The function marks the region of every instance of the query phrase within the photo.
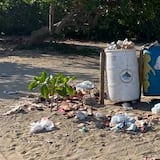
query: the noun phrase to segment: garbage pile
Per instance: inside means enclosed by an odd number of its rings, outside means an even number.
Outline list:
[[[107,45],[106,49],[110,50],[123,49],[134,49],[135,48],[135,44],[131,41],[129,41],[126,37],[126,39],[122,41],[123,40],[119,40],[116,42],[111,42],[111,43]]]
[[[85,132],[89,132],[88,123],[93,122],[96,128],[101,129],[106,129],[111,131],[120,132],[118,131],[126,132],[143,133],[151,129],[154,123],[160,122],[159,114],[160,116],[160,103],[155,105],[151,110],[153,114],[142,116],[137,116],[132,114],[126,113],[126,110],[131,110],[127,108],[133,108],[126,103],[122,106],[124,112],[118,112],[114,114],[107,115],[98,111],[98,92],[94,84],[90,81],[83,81],[85,82],[78,83],[75,87],[76,95],[72,97],[67,97],[66,99],[62,99],[56,96],[48,100],[50,101],[45,101],[42,99],[34,99],[34,101],[28,100],[28,104],[23,102],[23,103],[16,106],[2,115],[5,116],[12,114],[22,113],[26,113],[33,110],[42,111],[49,107],[52,115],[55,114],[63,115],[66,118],[73,118],[79,123],[78,127],[81,127],[80,131]],[[30,133],[35,133],[46,132],[54,130],[55,125],[48,117],[52,116],[48,116],[44,117],[39,121],[31,123],[30,128]]]
[[[143,133],[152,128],[152,120],[148,117],[140,117],[136,116],[136,117],[128,115],[130,114],[125,113],[117,113],[111,117],[110,115],[110,117],[106,116],[106,120],[105,117],[103,122],[106,126],[107,127],[111,130],[114,131],[132,132],[133,134],[133,132],[138,133],[136,132],[141,132]]]

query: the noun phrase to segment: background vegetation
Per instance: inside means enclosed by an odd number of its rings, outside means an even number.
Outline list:
[[[54,4],[54,11],[55,9],[54,19],[55,23],[58,22],[65,17],[65,15],[70,13],[74,13],[78,15],[73,21],[76,21],[76,25],[69,25],[64,27],[60,33],[63,38],[70,38],[88,40],[107,41],[111,41],[119,39],[123,39],[127,37],[142,41],[150,41],[154,40],[159,39],[160,33],[160,14],[159,10],[160,6],[160,1],[158,0],[105,0],[44,0],[0,0],[0,31],[1,35],[29,35],[33,31],[42,27],[48,25],[48,19],[49,7],[51,3]]]

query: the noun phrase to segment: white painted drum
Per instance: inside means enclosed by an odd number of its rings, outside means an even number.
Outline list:
[[[139,79],[138,66],[138,62],[136,54],[136,50],[132,49],[125,49],[109,50],[105,49],[106,59],[106,63],[107,81],[108,95],[110,100],[115,102],[119,102],[130,101],[139,99]]]

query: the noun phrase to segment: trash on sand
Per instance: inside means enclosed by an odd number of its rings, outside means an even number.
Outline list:
[[[137,129],[137,125],[135,123],[131,123],[130,126],[125,130],[130,131],[136,131]]]
[[[75,118],[79,119],[80,120],[84,120],[88,117],[87,113],[83,111],[79,111],[76,115]]]
[[[124,123],[120,123],[116,124],[113,128],[112,126],[111,130],[118,131],[122,130],[124,127]]]
[[[43,117],[43,119],[42,117],[40,121],[31,123],[30,129],[30,133],[39,133],[45,131],[49,132],[47,131],[52,131],[54,127],[54,126],[53,122],[46,117]]]
[[[12,107],[14,108],[10,110],[3,114],[2,113],[3,116],[6,115],[14,114],[19,113],[26,113],[25,109],[24,111],[24,106],[18,105],[14,107]]]
[[[126,110],[132,110],[134,108],[130,105],[132,104],[128,102],[124,102],[123,104],[122,102],[123,109]]]
[[[155,114],[160,115],[160,103],[156,103],[158,104],[155,104],[153,108],[151,110],[153,114]]]
[[[128,118],[127,114],[125,113],[118,113],[114,115],[111,119],[110,126],[114,126],[120,123],[122,123],[122,124],[127,122]]]
[[[88,132],[88,128],[85,126],[83,126],[82,129],[79,130],[82,132]]]
[[[76,91],[80,91],[79,90],[81,91],[90,90],[94,88],[96,86],[92,83],[94,82],[88,81],[84,81],[82,82],[77,84],[76,87]]]
[[[146,120],[142,120],[144,119],[140,120],[136,120],[135,123],[138,129],[142,132],[146,132],[147,128],[150,127]]]
[[[139,131],[143,133],[147,131],[150,127],[151,129],[151,124],[147,118],[147,120],[142,117],[134,117],[130,116],[126,113],[119,113],[115,115],[111,118],[111,120],[110,124],[111,130],[118,131],[131,131],[135,132]]]

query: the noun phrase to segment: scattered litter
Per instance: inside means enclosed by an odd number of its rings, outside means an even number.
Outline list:
[[[25,108],[24,110],[24,106],[18,105],[14,107],[12,107],[14,108],[10,110],[3,114],[2,113],[3,116],[12,114],[21,113],[26,113]]]
[[[119,123],[117,124],[113,127],[110,129],[116,131],[121,131],[124,127],[124,123]]]
[[[121,113],[114,115],[111,119],[110,125],[111,129],[111,130],[118,131],[131,131],[136,132],[138,131],[143,133],[147,131],[150,127],[151,129],[151,122],[150,124],[149,120],[143,119],[143,117],[134,117],[134,118],[130,116],[126,113]]]
[[[122,105],[123,109],[127,111],[128,110],[132,110],[134,108],[130,105],[132,104],[128,102],[126,102],[122,103]]]
[[[83,127],[81,127],[83,128],[79,130],[82,132],[88,132],[88,128],[85,126]]]
[[[156,103],[158,104],[155,104],[153,108],[151,110],[153,114],[155,114],[160,115],[160,103]]]
[[[84,81],[82,82],[77,84],[76,87],[76,91],[82,91],[82,92],[86,90],[90,90],[94,88],[95,86],[93,82],[89,81]]]
[[[118,42],[113,42],[107,45],[107,49],[109,50],[124,49],[132,49],[136,46],[135,45],[132,41],[128,41],[127,37],[124,41],[120,40],[116,41]]]
[[[118,124],[121,124],[122,122],[122,124],[127,122],[128,118],[126,113],[118,113],[114,115],[111,119],[110,126],[114,126]]]
[[[4,94],[11,95],[18,94],[20,92],[18,91],[5,91],[7,90],[3,91]]]
[[[40,121],[31,123],[30,129],[30,133],[37,133],[43,132],[47,131],[45,132],[52,131],[54,127],[54,126],[53,122],[46,117],[43,117],[43,119],[42,117]]]
[[[84,120],[88,117],[87,113],[83,111],[79,111],[76,115],[75,118],[79,119],[80,120]]]
[[[135,123],[131,123],[130,126],[125,130],[130,131],[136,131],[137,129],[137,125]]]

